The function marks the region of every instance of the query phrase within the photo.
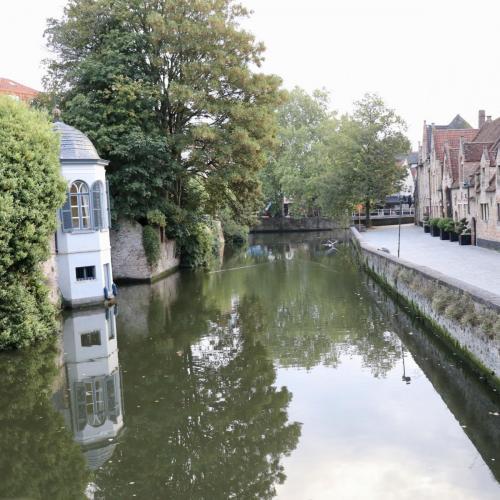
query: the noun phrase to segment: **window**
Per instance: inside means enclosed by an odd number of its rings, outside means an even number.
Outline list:
[[[81,335],[81,346],[84,347],[89,347],[97,345],[101,345],[101,337],[99,329],[94,331],[83,333]]]
[[[75,268],[76,270],[76,277],[77,281],[92,280],[96,279],[96,270],[95,266],[87,266],[83,267],[79,267]]]
[[[106,194],[102,181],[95,181],[90,191],[87,184],[81,180],[77,180],[71,184],[65,204],[61,209],[62,231],[69,232],[83,230],[98,230],[110,227],[109,198],[107,185],[106,188]]]
[[[480,204],[481,210],[481,218],[482,220],[487,222],[489,218],[489,205],[486,203],[482,203]]]
[[[500,223],[500,203],[497,203],[497,222]]]
[[[103,199],[103,187],[101,182],[98,181],[93,184],[92,189],[92,205],[93,227],[95,230],[104,229],[104,221],[103,210],[104,206]]]

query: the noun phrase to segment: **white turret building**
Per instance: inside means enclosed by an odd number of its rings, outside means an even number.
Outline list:
[[[105,299],[113,297],[113,285],[109,230],[110,224],[109,197],[105,175],[105,166],[109,163],[100,158],[95,148],[87,136],[78,130],[60,121],[55,121],[54,128],[59,133],[61,142],[60,159],[62,174],[67,182],[67,199],[60,212],[60,221],[56,235],[56,256],[59,288],[65,305],[71,307],[102,303]]]

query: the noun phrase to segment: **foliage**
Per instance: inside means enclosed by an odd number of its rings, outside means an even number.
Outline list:
[[[143,247],[145,252],[148,263],[151,266],[155,266],[159,260],[160,254],[160,239],[157,228],[149,225],[143,227],[142,238]]]
[[[294,215],[302,215],[310,213],[318,206],[317,201],[319,188],[318,182],[324,172],[331,164],[331,160],[328,155],[328,143],[337,123],[335,113],[329,111],[329,94],[323,90],[316,90],[310,95],[296,86],[288,95],[288,100],[278,109],[278,133],[279,147],[269,160],[266,166],[261,173],[264,194],[266,201],[272,202],[271,212],[276,215],[281,215],[283,197],[291,198],[293,202],[291,210]]]
[[[151,210],[147,212],[147,219],[148,223],[152,225],[156,225],[161,227],[165,227],[166,223],[166,219],[165,214],[163,214],[160,210],[154,209],[156,210]]]
[[[431,218],[429,222],[429,225],[432,227],[439,227],[439,224],[441,219],[439,218]]]
[[[321,188],[321,206],[334,215],[353,209],[357,204],[364,204],[368,224],[370,208],[373,204],[398,191],[406,171],[396,163],[396,156],[406,153],[411,145],[405,135],[406,125],[393,109],[387,107],[381,97],[375,94],[366,94],[363,99],[354,103],[354,111],[352,115],[344,115],[340,120],[337,133],[333,134],[331,143],[334,168],[330,169],[320,184]]]
[[[209,219],[204,221],[192,222],[185,230],[184,236],[180,239],[181,245],[182,266],[191,268],[210,267],[218,253],[219,245],[216,233],[216,229]]]
[[[222,226],[225,241],[227,245],[232,246],[240,246],[247,242],[249,230],[248,226],[239,223],[234,220],[233,219],[228,211],[222,211],[219,216]]]
[[[53,393],[54,379],[57,374],[56,361],[57,351],[52,343],[41,342],[28,351],[11,353],[0,355],[0,432],[0,478],[0,498],[23,498],[64,500],[69,499],[84,499],[83,493],[89,479],[84,458],[79,447],[73,440],[70,429],[66,428],[62,415],[55,410],[51,397]]]
[[[274,110],[282,99],[279,78],[253,71],[261,65],[264,47],[238,25],[248,14],[248,10],[231,0],[73,0],[67,5],[62,20],[50,20],[46,33],[49,45],[56,57],[49,63],[47,87],[56,93],[66,121],[87,133],[103,157],[110,160],[108,175],[116,209],[120,215],[142,221],[150,210],[158,210],[167,216],[167,226],[172,223],[169,216],[179,210],[188,210],[196,182],[201,185],[204,193],[203,214],[215,215],[222,207],[230,210],[234,219],[242,221],[260,205],[257,172],[265,164],[268,150],[274,146],[275,123]]]
[[[23,347],[38,339],[46,337],[55,331],[54,312],[48,302],[48,297],[39,268],[41,263],[48,258],[49,240],[56,227],[56,209],[64,202],[65,185],[60,175],[59,160],[59,143],[46,114],[32,109],[7,97],[0,96],[0,281],[2,285],[0,292],[0,348]]]
[[[467,234],[468,226],[468,222],[466,218],[461,218],[456,224],[455,230],[457,234]]]
[[[453,219],[449,218],[440,218],[437,224],[437,227],[441,230],[445,232],[449,232],[454,230],[454,223]]]

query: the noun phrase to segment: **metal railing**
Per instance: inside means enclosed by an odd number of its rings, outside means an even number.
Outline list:
[[[414,207],[404,208],[400,211],[400,208],[394,209],[378,209],[370,211],[370,218],[389,218],[393,217],[396,218],[400,216],[414,216],[415,212]],[[365,212],[352,212],[352,219],[365,218],[366,216]]]

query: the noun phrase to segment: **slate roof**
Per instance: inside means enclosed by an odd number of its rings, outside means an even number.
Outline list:
[[[416,164],[418,163],[418,157],[419,153],[417,152],[412,152],[407,155],[407,160],[409,165]]]
[[[100,160],[100,157],[91,141],[85,134],[73,127],[59,121],[54,123],[54,129],[60,133],[61,141],[60,160]]]

